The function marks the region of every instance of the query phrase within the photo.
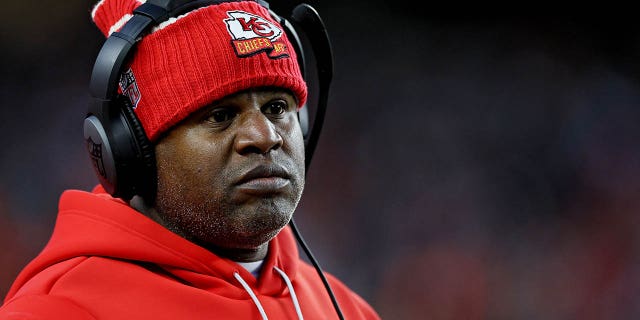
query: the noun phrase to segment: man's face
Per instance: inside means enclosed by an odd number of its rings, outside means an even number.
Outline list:
[[[224,98],[196,112],[168,132],[156,145],[156,153],[158,172],[158,191],[156,203],[156,210],[162,223],[171,230],[198,244],[224,249],[247,249],[256,248],[272,239],[289,221],[300,199],[304,185],[304,144],[296,113],[297,105],[295,98],[289,92],[272,89],[262,89],[243,92]]]

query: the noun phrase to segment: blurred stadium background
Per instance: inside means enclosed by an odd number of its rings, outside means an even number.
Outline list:
[[[416,9],[412,2],[358,1],[310,1],[323,16],[333,42],[336,67],[327,118],[296,221],[321,264],[361,294],[386,319],[636,319],[640,318],[640,240],[639,236],[640,142],[640,27],[626,9],[592,11],[588,14],[548,12],[541,14],[492,14],[471,10]],[[66,188],[89,189],[97,183],[83,148],[81,125],[88,100],[87,85],[92,65],[103,39],[88,17],[93,1],[24,0],[4,3],[5,14],[0,21],[0,254],[0,295],[4,296],[17,272],[45,245],[55,221],[58,195]],[[270,1],[282,13],[292,8],[293,1]]]

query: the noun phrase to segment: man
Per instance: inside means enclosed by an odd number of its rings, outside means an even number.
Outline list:
[[[299,258],[292,231],[287,226],[303,192],[305,169],[304,143],[296,112],[307,98],[307,89],[290,43],[280,25],[261,4],[251,1],[229,1],[200,8],[166,21],[140,40],[120,82],[120,92],[128,98],[137,120],[153,146],[156,184],[152,195],[137,195],[128,200],[113,197],[100,185],[91,192],[68,190],[62,194],[56,227],[47,246],[18,276],[0,309],[0,319],[330,319],[338,317],[328,293],[315,270]],[[94,9],[91,17],[106,36],[122,27],[141,3],[137,0],[101,0]],[[362,299],[333,276],[327,275],[342,314],[348,319],[378,319],[376,312]]]

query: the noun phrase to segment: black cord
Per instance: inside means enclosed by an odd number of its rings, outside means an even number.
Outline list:
[[[308,247],[305,242],[298,230],[293,218],[288,222],[291,227],[298,242],[311,262],[315,268],[325,287],[330,297],[335,310],[340,320],[344,320],[344,317],[333,292],[324,274],[322,269]]]

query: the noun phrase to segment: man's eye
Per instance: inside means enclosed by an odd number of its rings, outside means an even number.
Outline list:
[[[263,105],[262,111],[264,114],[273,115],[281,115],[285,113],[288,109],[288,105],[285,101],[277,100],[279,101],[274,101],[270,102],[264,106]]]
[[[220,123],[232,120],[236,113],[231,110],[227,109],[215,109],[210,113],[208,118],[206,119],[214,123]]]

